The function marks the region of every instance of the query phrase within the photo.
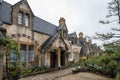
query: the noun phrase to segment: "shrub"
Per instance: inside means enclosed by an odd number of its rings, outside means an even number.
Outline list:
[[[44,66],[42,66],[40,67],[41,71],[46,70],[46,67]]]

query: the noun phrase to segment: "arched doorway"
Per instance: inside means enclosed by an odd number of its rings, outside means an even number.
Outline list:
[[[57,68],[58,66],[58,58],[56,53],[54,52],[50,52],[50,68]]]
[[[65,56],[66,58],[65,54],[65,50],[61,50],[60,57],[60,62],[61,66],[66,66],[66,65]]]

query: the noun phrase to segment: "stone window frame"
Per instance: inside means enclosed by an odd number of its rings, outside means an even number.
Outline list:
[[[23,21],[24,13],[21,11],[19,11],[17,17],[17,24],[19,25],[23,25]]]
[[[31,28],[30,21],[31,23],[31,17],[29,13],[22,10],[19,10],[17,16],[17,23],[19,26],[23,26],[27,28]],[[22,23],[20,24],[18,23],[18,19],[19,13],[22,13]],[[28,21],[28,25],[26,25],[26,15],[30,16],[27,18],[29,18]]]
[[[20,52],[21,59],[20,57],[20,60],[21,62],[25,62],[25,64],[27,60],[27,62],[33,62],[34,60],[34,55],[35,57],[34,50],[34,45],[21,44],[20,43],[21,48],[20,51],[24,52],[22,53]],[[22,59],[24,59],[26,61],[21,60]],[[31,52],[32,52],[33,53],[31,53]],[[32,54],[32,57],[31,55]],[[22,57],[23,57],[24,58],[22,58]]]

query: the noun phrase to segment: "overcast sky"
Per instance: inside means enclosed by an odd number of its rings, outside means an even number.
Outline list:
[[[107,3],[111,0],[27,0],[34,14],[39,17],[43,19],[56,25],[58,25],[58,21],[60,17],[64,17],[66,19],[66,23],[69,31],[69,33],[71,33],[75,31],[76,31],[78,35],[79,32],[83,32],[86,37],[86,35],[90,36],[94,36],[95,32],[100,32],[100,33],[104,32],[109,31],[110,28],[106,26],[108,26],[109,25],[104,25],[99,23],[99,20],[101,20],[105,19],[105,17],[107,13],[107,5],[108,5]],[[4,0],[12,4],[14,4],[19,1],[21,0]],[[94,42],[96,42],[95,40]]]

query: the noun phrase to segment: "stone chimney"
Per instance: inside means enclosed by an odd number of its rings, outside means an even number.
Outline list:
[[[28,0],[21,0],[22,2],[26,2]]]
[[[92,39],[89,39],[88,41],[91,45],[92,43]]]
[[[79,38],[83,38],[83,33],[81,31],[79,34]]]
[[[65,20],[62,16],[59,21],[59,26],[65,25]]]

